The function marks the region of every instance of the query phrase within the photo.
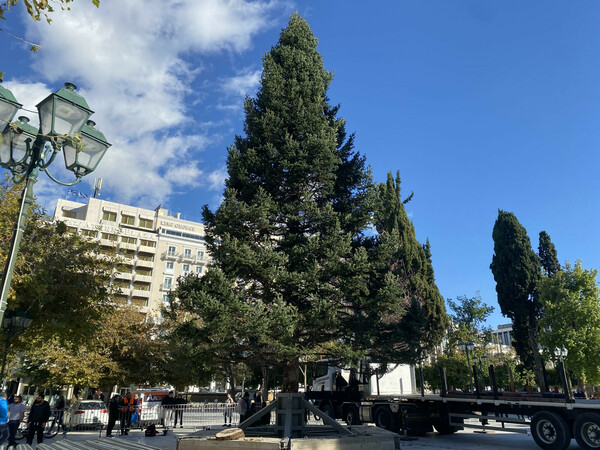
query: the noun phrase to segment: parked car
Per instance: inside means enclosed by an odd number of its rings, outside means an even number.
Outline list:
[[[108,425],[108,411],[106,405],[100,400],[79,400],[64,412],[64,424],[72,428],[99,427]]]

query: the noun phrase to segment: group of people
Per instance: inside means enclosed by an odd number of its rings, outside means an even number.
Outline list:
[[[19,427],[24,419],[26,408],[20,395],[11,396],[8,400],[5,392],[0,392],[0,446],[8,439],[8,446],[16,446],[16,434]],[[39,394],[32,405],[27,420],[28,427],[27,442],[30,446],[33,442],[34,436],[37,436],[37,443],[42,443],[44,429],[50,417],[50,407],[43,394]]]
[[[263,406],[262,397],[262,392],[258,388],[254,394],[253,402],[250,401],[250,394],[246,390],[237,403],[237,408],[240,415],[240,424],[256,412],[256,410]],[[225,401],[226,405],[224,411],[224,425],[222,426],[230,427],[233,413],[235,406],[235,402],[229,392]]]
[[[165,428],[169,426],[167,425],[174,419],[173,429],[177,427],[178,419],[179,419],[180,428],[183,428],[183,406],[178,406],[188,403],[180,396],[176,398],[174,396],[174,392],[170,391],[167,396],[162,400],[161,404],[164,408],[165,412],[164,423]]]
[[[131,424],[137,422],[135,415],[138,415],[138,421],[139,419],[139,402],[137,395],[133,395],[131,392],[127,392],[124,397],[118,394],[113,396],[109,402],[108,407],[109,418],[106,431],[106,436],[110,438],[113,436],[112,432],[118,418],[120,421],[121,435],[127,435],[131,427]]]

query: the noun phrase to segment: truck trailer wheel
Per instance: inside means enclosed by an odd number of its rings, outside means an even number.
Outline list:
[[[566,422],[560,415],[550,412],[542,411],[535,414],[531,421],[531,432],[534,439],[541,448],[548,450],[564,450],[569,446],[571,439],[571,434]]]
[[[584,413],[577,417],[574,423],[573,429],[573,433],[579,446],[585,449],[600,449],[600,415],[595,413]]]
[[[376,410],[375,415],[375,423],[377,427],[383,428],[389,431],[396,432],[399,430],[399,425],[397,416],[387,407],[381,407]]]
[[[352,406],[350,407],[349,407],[345,410],[344,419],[346,423],[348,426],[361,424],[360,423],[358,416],[358,411],[356,407]]]

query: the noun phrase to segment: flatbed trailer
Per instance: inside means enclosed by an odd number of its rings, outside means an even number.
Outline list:
[[[397,395],[361,395],[357,390],[327,391],[310,391],[305,394],[318,408],[331,417],[344,420],[348,425],[371,423],[388,430],[416,436],[435,430],[441,434],[450,434],[465,428],[474,428],[525,433],[530,432],[536,443],[542,448],[552,450],[566,450],[574,437],[580,447],[586,449],[600,449],[600,400],[574,399],[568,394],[512,392],[488,391],[462,392],[442,390],[442,395],[413,394]]]

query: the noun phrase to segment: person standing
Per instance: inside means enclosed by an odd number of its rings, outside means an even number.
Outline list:
[[[56,416],[56,420],[58,424],[58,428],[59,432],[62,429],[63,434],[66,434],[66,428],[64,424],[65,399],[63,395],[60,395],[57,400],[55,405],[56,413],[55,411]]]
[[[119,414],[120,409],[122,405],[122,397],[118,394],[116,394],[110,399],[108,407],[109,414],[109,418],[106,431],[106,437],[113,437],[112,432]]]
[[[181,428],[183,428],[183,413],[187,402],[180,393],[176,399],[174,399],[174,405],[175,409],[174,414],[175,415],[174,422],[174,428],[176,428],[179,417],[180,427]]]
[[[133,413],[134,407],[134,399],[132,396],[131,392],[127,392],[123,400],[121,411],[122,415],[121,416],[121,435],[128,435],[128,432],[131,426],[131,418]]]
[[[224,415],[224,427],[226,426],[230,427],[231,425],[232,414],[234,407],[234,401],[229,392],[227,396],[225,404]]]
[[[43,442],[43,432],[46,424],[50,416],[50,407],[47,401],[44,400],[44,395],[39,393],[30,410],[28,418],[28,427],[27,444],[31,445],[35,434],[37,434],[37,443],[39,444]]]
[[[243,396],[244,397],[241,397],[238,403],[238,407],[240,415],[240,423],[242,423],[249,416],[250,410],[250,402],[249,397],[250,399],[249,393],[250,392],[246,391]]]
[[[174,395],[173,391],[170,391],[167,397],[163,398],[161,405],[163,407],[164,413],[163,425],[165,429],[168,429],[170,423],[173,417],[173,410],[175,403]]]
[[[22,421],[23,421],[26,409],[25,405],[22,404],[22,397],[19,395],[15,396],[12,403],[8,405],[8,429],[9,431],[8,446],[17,446],[15,438],[17,431]]]
[[[2,445],[7,439],[9,435],[8,424],[8,405],[6,399],[6,392],[2,391],[0,394],[0,445]]]

